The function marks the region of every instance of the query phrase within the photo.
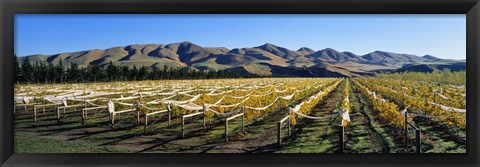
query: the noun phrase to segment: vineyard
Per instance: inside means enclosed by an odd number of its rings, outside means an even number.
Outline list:
[[[421,81],[401,80],[382,78],[258,78],[248,79],[176,80],[65,84],[15,84],[15,152],[25,153],[64,152],[72,153],[87,152],[178,153],[262,153],[268,152],[285,153],[466,153],[466,87],[462,86]]]

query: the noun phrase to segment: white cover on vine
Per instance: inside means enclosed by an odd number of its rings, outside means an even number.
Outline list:
[[[295,92],[300,92],[298,93],[303,92],[310,89],[310,86],[307,86],[307,87],[301,90],[295,90]]]
[[[29,100],[25,97],[24,96],[22,100],[23,104],[29,104]]]
[[[253,92],[254,91],[250,92],[249,94],[242,96],[237,96],[225,95],[231,98],[240,99],[242,99],[250,96]]]
[[[102,105],[98,105],[91,102],[91,101],[86,100],[84,101],[92,106],[96,107],[100,107]]]
[[[161,103],[166,100],[170,99],[178,95],[174,94],[174,95],[160,99],[161,100],[157,99],[146,103],[147,104],[157,104]]]
[[[172,103],[174,105],[184,109],[187,110],[193,111],[194,110],[201,110],[204,108],[201,106],[197,105],[193,103],[180,104]]]
[[[163,101],[163,103],[170,103],[178,105],[188,104],[186,103],[192,102],[198,99],[201,95],[201,94],[198,95],[188,100],[183,101],[179,101],[167,100]]]
[[[221,103],[225,97],[226,96],[222,96],[218,101],[213,104],[206,104],[209,106],[213,106],[217,105]]]
[[[67,103],[67,98],[64,97],[62,100],[64,106],[68,106]]]
[[[249,99],[251,97],[248,97],[246,98],[240,102],[235,104],[228,105],[224,105],[212,104],[214,105],[210,104],[206,104],[209,106],[214,106],[218,107],[225,108],[235,107],[243,103]]]
[[[295,92],[290,95],[286,96],[279,96],[279,98],[281,98],[285,100],[289,100],[292,99],[295,94]]]
[[[125,97],[121,96],[121,98],[112,99],[112,100],[117,101],[130,100],[140,98],[137,96]]]
[[[274,91],[278,93],[282,93],[287,91],[289,88],[284,89],[286,90],[281,90],[275,89]]]
[[[277,101],[278,101],[279,97],[277,97],[273,102],[266,106],[265,107],[257,108],[247,106],[244,108],[246,108],[259,111],[268,109],[270,107]]]
[[[450,99],[449,98],[440,93],[437,93],[437,95],[438,95],[442,98],[446,100]]]
[[[109,101],[107,105],[109,113],[114,113],[115,111],[114,103],[110,100]]]
[[[210,92],[206,95],[211,96],[215,96],[222,95],[226,93],[227,92],[223,91],[219,93],[214,94],[214,92],[217,90],[215,90]]]
[[[299,115],[306,118],[318,120],[321,119],[326,119],[337,116],[340,113],[333,114],[328,116],[318,117],[311,116],[303,114],[298,112],[301,106],[302,104],[303,106],[303,102],[302,102],[293,109],[291,109],[291,111],[298,115]]]
[[[266,92],[268,93],[254,95],[250,95],[253,97],[261,97],[269,95],[273,93],[274,92]]]
[[[239,108],[235,110],[227,113],[223,113],[210,109],[207,110],[210,111],[218,115],[229,115],[237,113],[241,111],[242,109],[243,108]]]
[[[342,107],[340,110],[340,112],[342,119],[348,121],[346,122],[350,122],[350,119],[348,110],[344,110]]]
[[[118,104],[128,106],[134,106],[134,104],[125,103],[121,102],[117,102]]]

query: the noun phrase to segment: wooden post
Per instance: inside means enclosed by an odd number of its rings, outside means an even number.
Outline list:
[[[45,115],[45,107],[43,107],[43,115]]]
[[[288,136],[290,136],[291,132],[291,120],[289,117],[287,124],[288,122]]]
[[[184,130],[185,122],[184,121],[184,117],[181,118],[182,126],[181,128],[182,132],[182,138],[184,138],[185,134]]]
[[[281,132],[282,124],[281,126],[282,122],[278,122],[277,125],[277,142],[278,146],[281,146],[281,136],[282,130]]]
[[[146,134],[148,123],[148,116],[146,113],[145,118],[144,130],[144,134]]]
[[[205,113],[205,107],[203,110],[203,129],[206,129],[206,114],[205,116],[206,111]]]
[[[408,121],[407,117],[408,119],[408,115],[406,112],[404,116],[405,118],[405,124],[404,129],[405,127],[405,133],[404,131],[405,135],[405,146],[408,147]]]
[[[291,116],[290,116],[292,112],[291,109],[292,108],[289,108],[289,112],[287,113],[289,113],[288,118],[288,136],[292,135],[291,134]]]
[[[99,111],[97,110],[99,109],[95,109],[94,112],[94,116],[92,117],[96,118]]]
[[[85,111],[86,110],[82,109],[82,125],[84,128],[86,124],[85,117]]]
[[[416,130],[416,151],[418,154],[421,153],[421,131],[418,127]]]
[[[116,113],[111,113],[111,126],[112,130],[114,126],[115,114]]]
[[[138,110],[137,113],[137,124],[140,124],[140,110]]]
[[[57,124],[60,123],[60,112],[59,109],[61,108],[57,108]]]
[[[24,109],[25,107],[25,114],[29,113],[28,112],[27,109],[27,105],[26,103]]]
[[[245,131],[244,130],[244,126],[245,112],[245,108],[246,107],[242,106],[242,130],[241,128],[243,134]]]
[[[172,111],[170,107],[170,103],[167,104],[168,116],[168,126],[172,125],[171,124],[171,115]]]
[[[37,113],[37,109],[34,105],[34,110],[33,114],[34,118],[34,122],[37,122],[37,115],[36,111]]]
[[[168,126],[172,125],[171,124],[171,111],[168,111]]]
[[[344,127],[342,122],[342,125],[339,125],[340,131],[339,142],[340,148],[340,152],[343,153],[344,151]]]
[[[228,119],[226,119],[225,122],[225,142],[228,142]]]

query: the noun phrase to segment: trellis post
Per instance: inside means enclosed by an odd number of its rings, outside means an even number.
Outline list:
[[[291,134],[291,118],[289,118],[287,124],[288,122],[288,136],[292,135]]]
[[[172,125],[171,124],[171,115],[172,111],[170,105],[171,105],[170,101],[167,105],[168,115],[168,126]]]
[[[81,115],[82,119],[82,126],[84,127],[86,125],[85,120],[84,114],[85,110],[83,108],[82,111],[82,117]]]
[[[206,127],[206,114],[205,116],[206,112],[206,105],[207,104],[203,103],[203,111],[202,109],[203,113],[203,129],[207,128]]]
[[[291,119],[292,110],[289,106],[289,110],[288,115],[289,113],[288,117],[289,115],[288,122],[288,136],[292,135],[291,134],[291,125],[292,117]]]
[[[37,110],[36,106],[34,106],[34,110],[33,114],[34,118],[34,122],[37,122]]]
[[[245,106],[242,106],[242,130],[241,128],[242,132],[242,133],[246,132],[244,130],[244,126],[245,112]]]
[[[404,124],[405,123],[404,128],[405,130],[404,129],[405,137],[405,146],[408,147],[408,137],[409,139],[408,134],[408,112],[405,108],[405,111],[404,116],[405,120]]]
[[[181,118],[182,128],[181,126],[182,134],[182,138],[186,137],[185,136],[184,128],[185,130],[184,125],[185,127],[184,117]]]
[[[225,142],[228,142],[228,117],[225,121]]]
[[[280,120],[277,124],[277,143],[280,147],[281,145],[282,140],[281,142],[281,137],[282,129],[281,131],[282,127],[282,123]]]
[[[144,133],[145,135],[147,131],[148,121],[148,116],[149,115],[145,114],[145,118],[144,127]]]
[[[344,132],[344,130],[343,119],[341,125],[339,125],[340,132],[339,136],[340,134],[339,138],[340,152],[343,153],[344,151],[344,138],[345,140],[344,135],[345,130]]]
[[[415,131],[416,131],[416,151],[418,154],[421,153],[421,131],[418,127]]]
[[[114,128],[115,114],[116,113],[111,113],[111,128],[113,129]]]
[[[137,100],[137,107],[136,105],[137,115],[137,124],[140,125],[141,124],[140,119],[140,114],[141,110],[139,108],[139,104],[140,104]]]
[[[60,110],[59,112],[60,108],[58,107],[56,108],[57,112],[56,115],[57,113],[57,124],[60,123]]]

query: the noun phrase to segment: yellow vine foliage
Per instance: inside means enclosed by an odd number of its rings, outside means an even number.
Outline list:
[[[364,85],[368,83],[361,83],[356,80],[353,80],[353,81],[359,89],[359,90],[364,97],[367,97],[374,110],[378,112],[380,120],[384,123],[395,126],[399,128],[403,128],[405,124],[405,120],[404,115],[400,112],[398,106],[393,102],[388,101],[390,100],[385,99],[385,103],[381,101],[382,98],[380,94],[376,94],[377,98],[378,99],[374,99],[374,97],[368,92],[370,92],[368,88]],[[409,122],[410,121],[414,119],[411,117],[408,117]]]
[[[421,98],[410,95],[405,95],[404,92],[405,92],[403,87],[408,84],[395,81],[382,79],[383,80],[372,78],[363,78],[357,80],[359,81],[380,93],[387,94],[393,98],[404,103],[407,106],[414,111],[423,111],[427,115],[436,116],[440,116],[444,118],[432,118],[432,119],[443,122],[449,125],[455,126],[462,129],[466,129],[466,118],[460,119],[455,119],[458,118],[465,117],[465,115],[461,113],[455,112],[445,111],[439,106],[434,105],[429,102],[425,100],[421,100]],[[393,88],[377,85],[377,83],[382,83],[385,85],[391,85]],[[456,117],[454,118],[445,118],[447,117]],[[416,87],[420,90],[420,87]]]

